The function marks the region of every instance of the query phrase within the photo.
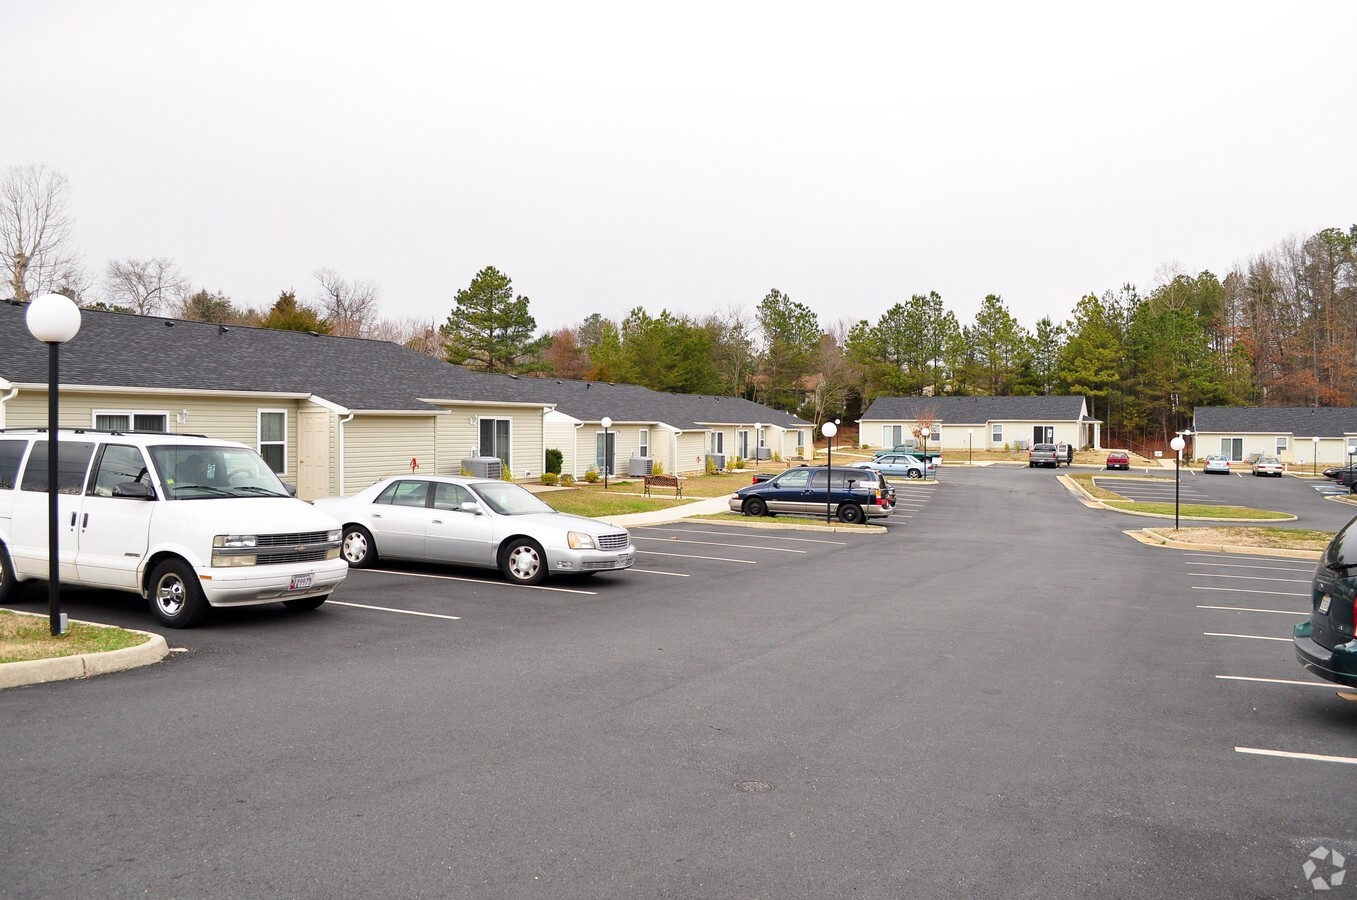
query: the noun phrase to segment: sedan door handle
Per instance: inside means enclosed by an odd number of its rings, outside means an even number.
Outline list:
[[[430,521],[433,524],[443,524],[442,520],[440,519],[434,519]]]

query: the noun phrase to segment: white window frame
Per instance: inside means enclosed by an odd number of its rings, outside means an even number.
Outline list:
[[[638,455],[642,457],[650,457],[650,451],[649,428],[639,428],[638,451]]]
[[[882,446],[888,448],[893,448],[903,443],[904,425],[883,425],[883,442]]]
[[[990,443],[997,446],[1004,444],[1003,433],[1003,427],[1002,423],[992,423],[991,428]]]
[[[124,428],[108,429],[119,431],[130,431],[135,430],[135,416],[161,416],[164,420],[164,427],[160,430],[168,432],[171,416],[169,410],[133,409],[122,408],[118,409],[95,409],[91,411],[91,428],[98,429],[98,416],[126,416],[129,424]]]
[[[280,408],[258,408],[256,419],[256,451],[263,457],[263,447],[268,446],[276,446],[281,445],[283,451],[282,456],[282,470],[275,473],[280,476],[288,475],[288,464],[289,452],[288,437],[289,429],[288,410]],[[282,441],[264,441],[262,433],[262,419],[265,414],[281,414],[283,418]]]
[[[478,416],[476,423],[476,439],[477,453],[483,457],[492,456],[500,459],[509,472],[513,471],[512,459],[514,422],[512,417],[489,415],[491,416]],[[508,452],[509,460],[506,461],[496,453],[481,446],[483,423],[487,421],[502,422],[508,422]],[[499,428],[495,428],[496,434]]]
[[[1275,454],[1280,458],[1289,451],[1289,438],[1286,436],[1277,436],[1275,443]]]
[[[724,433],[720,430],[711,432],[711,439],[709,443],[711,455],[724,455]]]
[[[932,423],[929,440],[939,445],[941,441],[941,423]]]

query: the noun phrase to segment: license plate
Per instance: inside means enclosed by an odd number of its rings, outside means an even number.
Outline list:
[[[298,590],[311,588],[313,583],[313,574],[308,574],[304,575],[292,575],[288,590]]]
[[[1318,612],[1321,614],[1326,614],[1328,613],[1331,601],[1331,595],[1322,595],[1320,603],[1318,607]]]

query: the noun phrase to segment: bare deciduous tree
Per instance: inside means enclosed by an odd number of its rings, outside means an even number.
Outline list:
[[[330,322],[333,335],[353,337],[367,337],[375,324],[380,290],[376,282],[364,281],[349,282],[327,266],[312,273],[322,288],[317,300],[324,311],[326,320]]]
[[[435,323],[414,319],[404,319],[400,320],[382,319],[374,322],[370,327],[366,336],[370,339],[388,341],[439,359],[443,357],[443,339]]]
[[[105,271],[104,286],[106,301],[111,306],[124,308],[138,315],[154,315],[164,312],[174,312],[182,308],[191,291],[190,285],[173,261],[164,256],[147,260],[131,258],[110,261]]]
[[[78,300],[86,285],[71,234],[71,223],[66,210],[68,183],[64,176],[41,165],[24,165],[8,168],[0,185],[0,265],[3,269],[9,291],[15,299],[26,300],[37,294],[58,290]]]

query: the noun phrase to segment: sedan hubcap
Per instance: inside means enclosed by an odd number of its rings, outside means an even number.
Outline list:
[[[519,547],[514,550],[510,557],[510,567],[517,577],[524,578],[531,578],[537,571],[540,565],[540,561],[535,551],[528,547]]]
[[[346,560],[350,562],[359,562],[367,556],[367,542],[361,534],[354,532],[346,535],[343,550]]]

